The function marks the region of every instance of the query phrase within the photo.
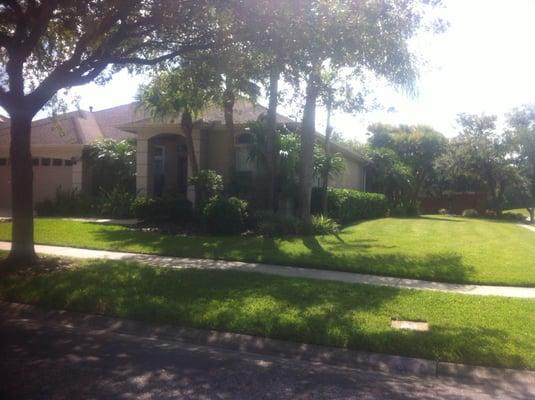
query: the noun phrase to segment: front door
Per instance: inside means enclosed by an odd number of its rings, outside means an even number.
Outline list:
[[[154,188],[153,192],[155,197],[160,197],[163,195],[165,188],[165,146],[159,145],[154,145],[153,166],[153,180]]]
[[[177,186],[178,192],[182,195],[187,196],[188,182],[188,160],[187,155],[179,151],[177,155]]]

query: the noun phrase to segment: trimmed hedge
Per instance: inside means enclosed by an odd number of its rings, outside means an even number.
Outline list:
[[[364,192],[349,189],[329,188],[327,195],[327,215],[343,225],[366,219],[382,218],[386,216],[388,210],[387,199],[383,194]],[[312,211],[316,213],[320,212],[321,189],[315,188],[312,194]]]
[[[134,214],[136,218],[149,222],[172,222],[181,224],[191,222],[193,218],[193,208],[191,202],[185,198],[173,196],[165,196],[161,198],[150,198],[140,197],[135,199],[132,205],[133,214]]]
[[[208,232],[212,234],[226,235],[239,234],[243,232],[245,228],[246,221],[248,217],[248,205],[247,201],[234,197],[225,198],[227,197],[213,196],[208,202],[202,211],[202,215]]]

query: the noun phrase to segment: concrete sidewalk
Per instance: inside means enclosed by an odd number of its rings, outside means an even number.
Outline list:
[[[143,254],[96,250],[44,245],[36,245],[36,251],[41,254],[82,259],[101,259],[131,261],[138,262],[154,266],[180,269],[185,268],[224,270],[232,270],[261,273],[288,277],[292,277],[360,284],[364,284],[409,289],[427,290],[461,294],[523,298],[535,298],[535,288],[500,286],[470,285],[444,283],[391,277],[316,269],[233,261],[171,257]],[[8,251],[11,246],[11,242],[0,242],[0,250]]]

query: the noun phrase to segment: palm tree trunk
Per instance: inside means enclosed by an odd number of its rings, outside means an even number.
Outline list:
[[[266,142],[267,152],[267,182],[268,186],[267,191],[267,207],[273,209],[275,212],[278,207],[278,200],[275,192],[276,174],[276,169],[278,156],[276,147],[277,145],[277,122],[278,90],[278,83],[280,76],[279,68],[273,67],[270,76],[269,101],[269,106],[267,116],[267,138]]]
[[[318,66],[316,66],[310,74],[307,82],[306,95],[301,132],[301,143],[299,173],[299,185],[298,200],[299,204],[298,215],[302,221],[307,222],[310,218],[311,195],[313,175],[313,153],[316,130],[315,128],[316,108],[316,104],[319,91],[319,83],[320,75]]]
[[[333,101],[333,97],[332,90],[329,90],[327,101],[327,118],[325,136],[325,142],[324,147],[326,158],[328,163],[322,172],[322,178],[321,201],[321,207],[322,213],[326,214],[328,206],[327,205],[327,196],[329,180],[330,170],[330,143],[333,130],[331,124],[331,120]]]
[[[36,256],[34,248],[33,203],[33,171],[31,149],[31,122],[33,117],[31,113],[11,114],[11,137],[10,152],[11,168],[12,190],[12,246],[8,261],[15,263],[30,263],[35,260]]]
[[[188,157],[192,174],[193,176],[197,175],[199,171],[199,167],[195,151],[193,137],[193,124],[192,115],[189,110],[184,110],[182,114],[181,123],[181,127],[184,133],[186,138]]]
[[[235,102],[235,95],[231,84],[227,81],[227,87],[223,95],[223,103],[224,101],[223,107],[224,111],[225,125],[232,138],[234,138],[234,134],[235,132],[233,114]]]

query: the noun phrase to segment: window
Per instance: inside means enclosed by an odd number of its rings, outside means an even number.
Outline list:
[[[39,164],[39,158],[33,158],[32,161],[32,165],[34,166],[38,166]]]
[[[51,159],[49,158],[42,158],[41,162],[41,166],[50,166],[51,164]]]
[[[0,158],[0,166],[7,166],[7,158]]]
[[[235,142],[238,145],[249,145],[253,144],[253,135],[252,135],[248,133],[242,133],[236,137]]]
[[[159,176],[164,175],[165,152],[165,147],[163,146],[154,146],[153,167],[153,175],[155,176]]]
[[[63,164],[63,160],[59,159],[53,159],[52,164],[54,166],[62,166]]]
[[[73,161],[71,160],[65,160],[64,165],[67,166],[71,166],[73,165]]]
[[[249,146],[236,146],[235,150],[235,154],[236,160],[235,158],[236,171],[241,172],[250,171],[254,171],[254,164],[251,159],[250,154],[250,150]]]

